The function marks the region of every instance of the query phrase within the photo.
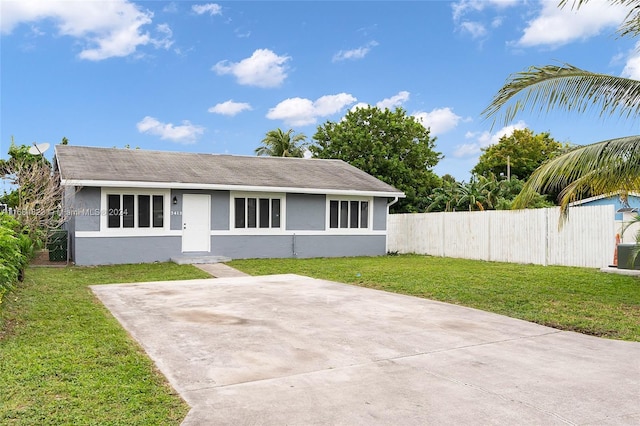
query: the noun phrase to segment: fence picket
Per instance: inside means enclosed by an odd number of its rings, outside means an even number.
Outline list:
[[[612,261],[615,244],[616,227],[614,205],[600,206],[581,206],[570,209],[568,220],[559,228],[560,208],[500,211],[403,214],[388,215],[387,249],[392,252],[425,254],[436,256],[546,265],[578,266],[599,268],[607,265]]]

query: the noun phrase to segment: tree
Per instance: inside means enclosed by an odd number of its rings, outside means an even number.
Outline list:
[[[434,189],[428,197],[428,204],[426,210],[428,212],[450,212],[454,211],[459,202],[459,183],[450,175],[446,175],[442,177],[442,185]]]
[[[459,195],[457,207],[461,210],[466,210],[470,211],[479,210],[485,210],[484,205],[486,201],[481,185],[476,178],[471,178],[469,183],[460,182],[458,190]]]
[[[532,67],[525,71],[511,75],[482,114],[487,118],[495,119],[502,111],[505,123],[510,122],[522,110],[539,108],[540,111],[558,108],[571,112],[583,113],[590,108],[600,109],[600,117],[616,114],[626,118],[636,118],[640,113],[640,81],[631,79],[590,72],[569,64]],[[562,189],[559,196],[562,212],[566,215],[569,203],[589,195],[610,194],[620,191],[627,192],[640,189],[640,136],[636,135],[593,143],[572,150],[544,164],[533,173],[514,203],[517,208],[526,207],[538,193]],[[636,0],[608,0],[612,4],[628,6],[629,12],[618,31],[620,35],[636,37],[640,34],[640,2]],[[573,8],[578,9],[589,0],[573,0]],[[559,7],[565,7],[569,0],[562,0]]]
[[[392,212],[410,212],[423,211],[429,203],[428,196],[433,188],[440,186],[440,180],[431,170],[441,158],[441,154],[435,151],[435,138],[431,138],[428,130],[413,117],[407,115],[403,109],[398,108],[394,111],[372,107],[364,107],[351,111],[339,122],[327,122],[319,127],[313,138],[315,143],[309,147],[314,157],[329,159],[340,159],[395,187],[405,193],[407,197],[392,206]]]
[[[515,177],[508,179],[506,177],[498,178],[491,172],[488,177],[474,175],[469,183],[455,181],[451,176],[446,175],[442,177],[442,186],[434,189],[430,195],[427,210],[436,212],[441,211],[449,212],[453,211],[470,210],[509,210],[514,199],[520,192],[524,184],[522,180]],[[554,205],[543,196],[538,194],[529,207],[534,208],[549,207]]]
[[[490,173],[488,177],[482,176],[483,175],[477,176],[481,194],[483,198],[483,204],[486,210],[493,209],[498,209],[499,202],[504,198],[503,195],[505,186],[502,184],[511,180],[512,179],[506,179],[498,180],[494,174]]]
[[[511,135],[501,137],[498,143],[482,149],[482,153],[472,172],[477,175],[487,177],[491,174],[497,175],[516,176],[521,179],[526,180],[544,162],[562,152],[565,146],[552,138],[549,133],[539,133],[535,135],[531,129],[515,129]]]
[[[34,155],[30,153],[30,147],[26,145],[16,145],[13,136],[12,138],[8,152],[9,158],[6,160],[0,159],[0,174],[4,176],[10,174],[9,172],[19,164],[32,164],[38,162],[42,162],[51,168],[51,163],[44,157],[40,155]]]
[[[50,162],[41,155],[34,155],[29,153],[29,146],[24,145],[16,146],[13,139],[9,151],[10,159],[0,162],[0,173],[15,189],[9,194],[5,194],[3,198],[11,201],[10,206],[14,208],[18,220],[32,241],[46,241],[48,231],[61,225],[65,221],[59,209],[62,197],[62,188],[59,183],[58,174],[53,171]]]
[[[267,132],[265,137],[261,142],[262,145],[255,149],[256,155],[261,156],[290,157],[303,157],[306,144],[306,135],[300,133],[293,135],[294,131],[291,129],[284,133],[279,127],[278,129]]]

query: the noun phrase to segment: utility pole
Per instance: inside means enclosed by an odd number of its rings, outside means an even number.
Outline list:
[[[507,177],[510,182],[511,169],[510,164],[510,156],[507,156]]]

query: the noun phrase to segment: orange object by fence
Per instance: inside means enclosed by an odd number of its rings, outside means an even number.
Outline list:
[[[614,252],[613,266],[618,266],[618,245],[619,245],[621,241],[620,234],[616,234],[616,243],[615,247]]]

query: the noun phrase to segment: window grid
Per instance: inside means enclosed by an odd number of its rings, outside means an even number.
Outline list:
[[[164,228],[164,195],[152,195],[140,194],[136,195],[130,194],[107,194],[107,228]]]
[[[369,223],[369,201],[349,200],[329,200],[329,227],[332,229],[368,229]]]
[[[263,229],[277,229],[281,227],[281,222],[280,218],[281,212],[281,198],[261,197],[234,197],[235,214],[234,223],[236,229],[241,228],[245,228],[254,229],[258,228]]]

